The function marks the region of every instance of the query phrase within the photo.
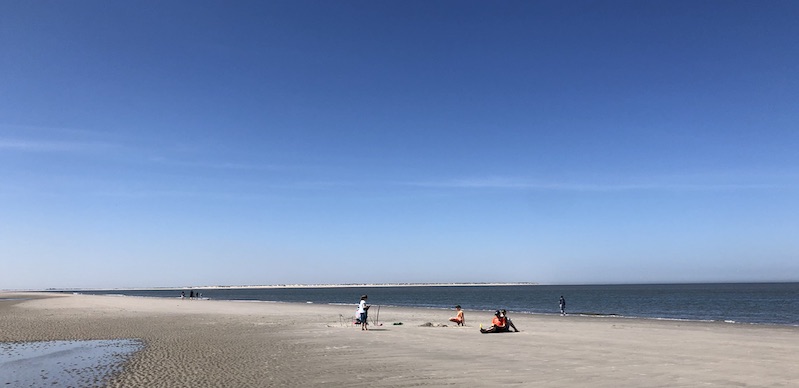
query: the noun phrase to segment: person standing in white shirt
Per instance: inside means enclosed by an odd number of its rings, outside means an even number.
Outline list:
[[[367,324],[368,326],[367,320],[368,310],[370,306],[365,303],[368,297],[367,295],[362,295],[357,312],[359,316],[359,320],[361,323],[361,330],[368,330]]]

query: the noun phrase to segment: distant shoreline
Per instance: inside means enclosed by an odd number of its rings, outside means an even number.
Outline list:
[[[318,288],[363,288],[386,287],[459,287],[482,286],[531,286],[540,285],[539,283],[529,282],[487,283],[379,283],[341,284],[288,284],[266,285],[237,285],[225,286],[221,285],[207,286],[185,286],[163,287],[129,287],[107,288],[52,288],[33,290],[7,290],[10,291],[35,291],[56,292],[122,290],[172,290],[195,289],[211,290],[234,289],[265,289]]]
[[[640,285],[682,285],[705,284],[790,284],[799,283],[799,281],[731,281],[727,282],[666,282],[644,283],[570,283],[562,284],[527,282],[495,282],[451,283],[376,283],[344,284],[286,284],[264,285],[224,285],[182,286],[134,287],[112,287],[108,288],[98,287],[90,287],[82,288],[74,287],[60,288],[52,287],[48,288],[0,289],[0,293],[21,292],[66,292],[119,290],[124,291],[163,290],[179,290],[202,289],[210,290],[239,289],[291,289],[314,288],[355,288],[378,287],[436,287],[507,286],[617,286]]]
[[[21,289],[0,289],[0,292],[66,292],[119,290],[122,291],[161,290],[182,290],[197,289],[212,290],[235,289],[281,289],[304,288],[358,288],[391,287],[455,287],[488,286],[538,286],[543,284],[532,282],[514,282],[498,283],[486,282],[484,283],[386,283],[338,284],[287,284],[265,285],[233,285],[227,286],[223,285],[203,286],[174,286],[152,287],[117,287],[109,288],[97,287],[77,288],[73,287],[69,288]]]

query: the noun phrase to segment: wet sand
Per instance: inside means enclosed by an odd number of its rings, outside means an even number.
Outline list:
[[[142,348],[140,340],[95,340],[8,342],[0,343],[0,386],[21,387],[81,387],[102,385],[107,379],[121,371],[129,356]]]
[[[144,349],[133,354],[118,372],[100,385],[114,387],[249,387],[282,386],[390,387],[433,386],[657,387],[799,386],[799,328],[793,327],[566,316],[511,316],[521,333],[479,334],[479,324],[489,325],[491,313],[466,311],[467,327],[450,326],[447,320],[455,311],[380,307],[380,324],[365,333],[351,323],[354,306],[124,297],[109,296],[2,293],[0,298],[34,298],[25,300],[0,300],[0,342],[79,340],[140,339]],[[421,326],[429,321],[434,327]]]

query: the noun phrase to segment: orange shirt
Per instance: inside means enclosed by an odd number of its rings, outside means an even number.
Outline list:
[[[495,315],[491,323],[495,326],[500,327],[504,327],[506,324],[505,318],[500,318],[496,316]]]

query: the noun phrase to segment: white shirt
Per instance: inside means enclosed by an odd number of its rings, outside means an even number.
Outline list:
[[[357,309],[358,314],[364,313],[365,311],[366,301],[362,299],[359,304],[358,311]]]

